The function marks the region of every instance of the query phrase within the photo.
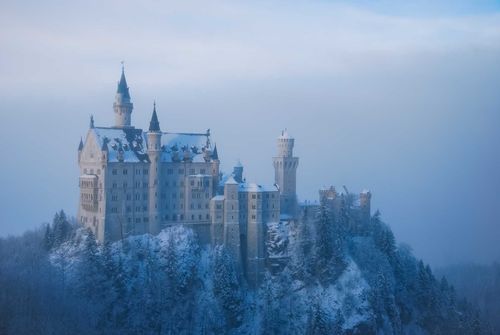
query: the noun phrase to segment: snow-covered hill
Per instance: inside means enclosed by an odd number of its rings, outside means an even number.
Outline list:
[[[91,233],[68,225],[62,214],[44,231],[26,234],[22,237],[0,240],[0,282],[2,289],[0,296],[0,333],[5,334],[316,334],[479,334],[484,332],[475,311],[465,302],[457,302],[453,288],[444,280],[436,280],[429,267],[413,257],[407,246],[396,247],[391,230],[375,214],[369,225],[350,230],[342,217],[335,218],[323,208],[315,220],[302,220],[298,222],[284,222],[268,227],[268,270],[262,283],[257,289],[249,288],[239,265],[223,247],[199,246],[193,231],[182,226],[167,228],[158,235],[133,236],[112,244],[98,245]]]

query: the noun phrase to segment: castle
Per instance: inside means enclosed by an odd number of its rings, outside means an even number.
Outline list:
[[[111,127],[96,127],[92,116],[85,141],[80,140],[78,151],[80,199],[78,217],[80,223],[93,231],[99,241],[122,239],[131,235],[147,233],[156,234],[166,227],[178,224],[189,226],[196,232],[201,244],[224,244],[240,260],[247,277],[259,281],[266,262],[266,228],[269,224],[296,219],[308,205],[299,206],[296,193],[296,175],[299,159],[293,156],[294,140],[285,129],[277,139],[277,153],[273,160],[275,172],[275,185],[265,186],[247,182],[243,177],[243,167],[239,163],[229,175],[221,174],[218,148],[212,145],[210,131],[199,133],[174,133],[162,131],[154,104],[148,132],[132,126],[131,117],[134,110],[123,67],[114,102],[115,125]],[[330,197],[333,208],[341,197],[332,189],[329,195],[321,191],[321,197]],[[361,194],[363,208],[369,208],[370,196]]]

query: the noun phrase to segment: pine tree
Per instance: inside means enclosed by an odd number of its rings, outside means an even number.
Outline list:
[[[217,246],[215,249],[214,272],[214,295],[221,305],[226,317],[227,323],[227,328],[230,329],[238,327],[242,321],[242,298],[236,273],[234,263],[230,255],[224,246]]]

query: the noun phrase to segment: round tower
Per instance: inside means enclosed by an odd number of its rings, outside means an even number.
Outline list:
[[[155,103],[149,129],[147,133],[147,151],[150,162],[149,177],[149,227],[146,227],[147,231],[152,234],[157,234],[160,230],[160,223],[161,217],[159,201],[160,191],[160,178],[161,138],[162,135],[156,111],[156,105]]]
[[[131,100],[124,72],[124,68],[122,65],[122,71],[120,81],[118,82],[117,91],[115,97],[115,101],[113,105],[115,116],[115,127],[122,128],[131,127],[131,114],[133,109],[133,105],[131,102]]]
[[[275,171],[275,183],[279,189],[280,195],[280,213],[295,217],[297,210],[296,181],[296,172],[298,165],[299,157],[293,157],[294,138],[290,137],[286,129],[285,129],[277,139],[277,156],[273,158],[273,164]]]

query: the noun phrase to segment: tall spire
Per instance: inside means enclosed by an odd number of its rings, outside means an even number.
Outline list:
[[[78,147],[78,151],[81,151],[82,150],[84,145],[83,146],[83,142],[82,138],[80,138],[80,142]]]
[[[128,127],[132,127],[131,122],[131,114],[133,109],[133,105],[131,101],[129,90],[125,76],[123,62],[122,63],[122,67],[121,76],[120,80],[117,85],[117,91],[115,97],[115,101],[113,107],[115,114],[115,127],[120,128]]]
[[[117,93],[121,94],[123,98],[125,98],[130,99],[129,88],[127,84],[124,72],[124,66],[122,61],[122,69],[120,81],[119,81],[117,89]]]
[[[154,106],[152,115],[149,128],[149,131],[154,132],[160,132],[160,127],[156,111],[156,104],[154,101]]]
[[[214,160],[218,160],[219,159],[218,156],[217,147],[215,143],[214,148],[212,155],[212,159]]]

